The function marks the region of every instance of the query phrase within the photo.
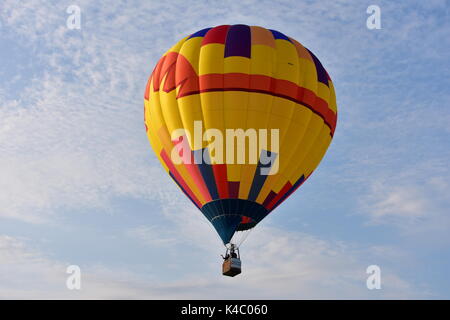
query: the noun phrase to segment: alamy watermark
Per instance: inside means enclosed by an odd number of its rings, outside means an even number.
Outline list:
[[[67,267],[66,272],[67,273],[71,275],[67,277],[66,283],[66,287],[70,290],[80,290],[81,288],[81,270],[79,266],[77,265],[71,265]]]
[[[366,19],[366,25],[369,30],[377,29],[381,29],[381,10],[379,6],[377,5],[371,5],[367,8],[366,13],[371,15]]]
[[[377,289],[381,289],[381,270],[379,266],[377,265],[371,265],[367,267],[366,272],[366,273],[371,275],[366,279],[366,285],[369,290]]]
[[[175,129],[171,134],[171,139],[175,145],[171,153],[171,159],[174,164],[200,164],[204,163],[209,164],[259,164],[260,172],[261,175],[272,175],[277,173],[279,168],[279,129],[258,129],[250,128],[245,130],[241,128],[220,130],[216,128],[211,128],[203,130],[203,121],[194,121],[194,132],[192,133],[188,130],[183,128]],[[203,144],[207,142],[207,148],[202,148]],[[193,150],[197,150],[192,153],[190,145],[193,145]]]
[[[70,15],[69,16],[66,21],[66,25],[68,29],[72,30],[77,29],[81,29],[81,10],[79,6],[75,5],[71,5],[66,9],[66,13]]]

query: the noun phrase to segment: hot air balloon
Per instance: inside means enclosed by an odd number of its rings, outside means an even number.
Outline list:
[[[240,273],[239,243],[234,238],[251,230],[305,182],[318,165],[332,140],[336,125],[337,115],[336,97],[332,81],[317,57],[300,43],[278,31],[256,26],[238,25],[222,25],[216,27],[203,29],[184,38],[167,51],[159,60],[147,82],[144,101],[144,118],[146,131],[152,147],[163,166],[178,186],[214,227],[227,249],[227,256],[223,268],[223,274],[233,276]],[[239,143],[237,131],[245,136]],[[225,141],[218,143],[221,134]],[[227,135],[234,130],[235,135]]]

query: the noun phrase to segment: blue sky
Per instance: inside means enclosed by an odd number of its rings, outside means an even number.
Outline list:
[[[450,235],[449,158],[450,132],[449,89],[450,25],[448,1],[174,1],[116,1],[110,4],[88,1],[3,1],[0,5],[0,246],[0,298],[176,298],[302,298],[409,299],[450,298]],[[204,27],[239,23],[277,29],[301,42],[319,57],[335,83],[339,113],[335,138],[317,171],[298,191],[255,229],[242,247],[244,273],[236,278],[223,278],[220,273],[222,244],[200,212],[183,196],[158,163],[148,143],[142,119],[143,93],[146,81],[159,57],[179,39]],[[79,265],[82,272],[82,289],[78,291],[65,288],[67,265]],[[366,268],[374,263],[381,268],[382,290],[366,289]],[[81,8],[81,30],[69,30],[66,26],[67,6],[74,4]],[[381,30],[369,30],[366,26],[367,6],[374,4],[381,8]]]

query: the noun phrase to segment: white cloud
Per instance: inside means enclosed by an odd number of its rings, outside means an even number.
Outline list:
[[[370,225],[391,225],[400,229],[402,235],[412,236],[418,241],[426,242],[431,241],[436,241],[441,244],[448,243],[448,229],[450,225],[450,218],[448,214],[448,209],[450,205],[450,197],[448,193],[449,184],[445,174],[440,176],[435,173],[440,172],[438,167],[423,170],[423,166],[413,169],[405,170],[400,174],[378,179],[374,181],[371,187],[360,200],[360,207],[362,212],[368,215]]]
[[[2,156],[0,160],[1,176],[0,185],[3,191],[0,195],[0,215],[34,222],[44,220],[58,209],[65,208],[107,207],[112,196],[141,197],[148,199],[170,199],[176,188],[164,188],[156,181],[169,181],[164,172],[157,167],[145,136],[140,117],[141,113],[140,106],[136,105],[135,111],[123,110],[119,98],[115,104],[108,105],[105,101],[98,101],[94,93],[73,84],[63,84],[58,77],[52,77],[29,88],[19,106],[15,108],[4,107],[0,110],[2,129],[0,139]]]
[[[427,297],[429,293],[418,288],[381,265],[383,289],[377,292],[368,290],[365,286],[366,277],[365,270],[367,266],[364,258],[345,245],[330,243],[305,234],[289,233],[273,228],[262,228],[252,243],[243,250],[243,273],[235,278],[225,278],[220,273],[220,261],[216,259],[205,263],[206,258],[195,264],[196,270],[191,270],[175,280],[164,281],[158,280],[158,270],[154,270],[147,274],[133,274],[125,270],[109,268],[97,265],[81,266],[81,290],[68,290],[65,285],[68,275],[65,270],[69,264],[52,260],[26,245],[25,240],[4,236],[0,236],[0,256],[2,263],[0,267],[0,297],[4,299],[24,298],[35,299],[216,299],[220,299],[307,298],[339,299],[352,298],[398,298]],[[183,267],[194,262],[186,260]]]
[[[153,225],[151,226],[141,226],[129,229],[128,229],[126,233],[128,237],[134,238],[150,246],[159,247],[172,246],[180,242],[179,238],[177,238],[175,233],[171,231],[166,226],[158,225],[160,226]]]
[[[2,235],[0,239],[0,299],[106,299],[139,297],[139,290],[131,287],[127,283],[124,279],[129,279],[133,276],[119,271],[113,273],[102,268],[94,267],[89,271],[85,270],[84,266],[81,266],[81,290],[68,290],[65,283],[69,274],[65,273],[69,263],[54,261],[44,256],[39,252],[31,248],[27,247],[23,240]]]
[[[0,186],[3,191],[0,195],[0,216],[32,222],[49,221],[51,216],[62,209],[101,208],[108,210],[110,200],[116,197],[155,199],[162,201],[175,201],[179,195],[175,186],[165,184],[170,180],[156,162],[146,138],[142,117],[143,91],[145,79],[152,70],[151,61],[144,63],[149,56],[114,39],[114,31],[108,28],[110,21],[105,20],[97,21],[103,27],[97,32],[88,31],[96,24],[85,17],[82,30],[69,32],[65,26],[65,7],[32,1],[21,7],[11,2],[6,2],[1,13],[9,32],[15,32],[26,38],[22,45],[35,55],[35,60],[42,65],[42,76],[29,80],[28,87],[22,88],[20,96],[13,100],[3,100],[0,110],[0,173],[2,177]],[[90,6],[84,2],[80,4],[83,14],[89,13]],[[127,20],[133,19],[131,15],[118,15]],[[113,5],[101,10],[118,10]],[[118,27],[113,23],[112,28]]]
[[[326,241],[305,233],[284,230],[272,225],[270,219],[263,221],[250,235],[241,248],[241,256],[243,260],[243,274],[233,279],[220,277],[220,259],[218,255],[223,247],[215,231],[195,208],[189,209],[180,204],[164,208],[163,213],[170,222],[171,230],[186,251],[195,253],[191,258],[183,261],[184,272],[177,281],[155,284],[163,298],[198,299],[207,298],[222,299],[270,299],[274,297],[292,299],[309,299],[313,298],[332,299],[361,298],[373,299],[384,298],[425,298],[432,295],[427,288],[406,280],[392,268],[392,261],[400,257],[404,260],[410,259],[409,254],[394,247],[384,246],[363,247],[352,243]],[[380,265],[383,273],[383,290],[378,292],[366,289],[366,267],[372,264]],[[155,234],[163,238],[168,236],[168,232],[156,232]],[[143,243],[147,243],[148,238],[142,237]],[[148,230],[144,227],[138,229]]]
[[[368,204],[370,207],[370,212],[374,220],[381,223],[384,219],[397,218],[403,221],[416,221],[417,219],[425,217],[429,208],[429,204],[425,196],[416,188],[412,186],[402,187],[389,187],[378,184],[374,186],[372,196],[375,198],[373,202]]]

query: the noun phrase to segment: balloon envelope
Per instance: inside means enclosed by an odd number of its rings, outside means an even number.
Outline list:
[[[298,42],[280,32],[255,26],[237,25],[225,25],[204,29],[184,38],[167,51],[155,66],[146,86],[144,104],[145,127],[152,147],[165,169],[186,195],[201,211],[216,229],[224,244],[228,243],[235,232],[251,229],[288,197],[307,179],[318,165],[330,144],[336,127],[337,109],[333,84],[328,74],[316,56]],[[227,138],[226,129],[232,130],[243,129],[246,144],[239,144],[233,136],[234,145],[227,150],[229,139],[221,144],[216,141],[220,135]],[[230,152],[251,158],[250,153],[256,153],[256,161],[228,161],[227,156]]]

